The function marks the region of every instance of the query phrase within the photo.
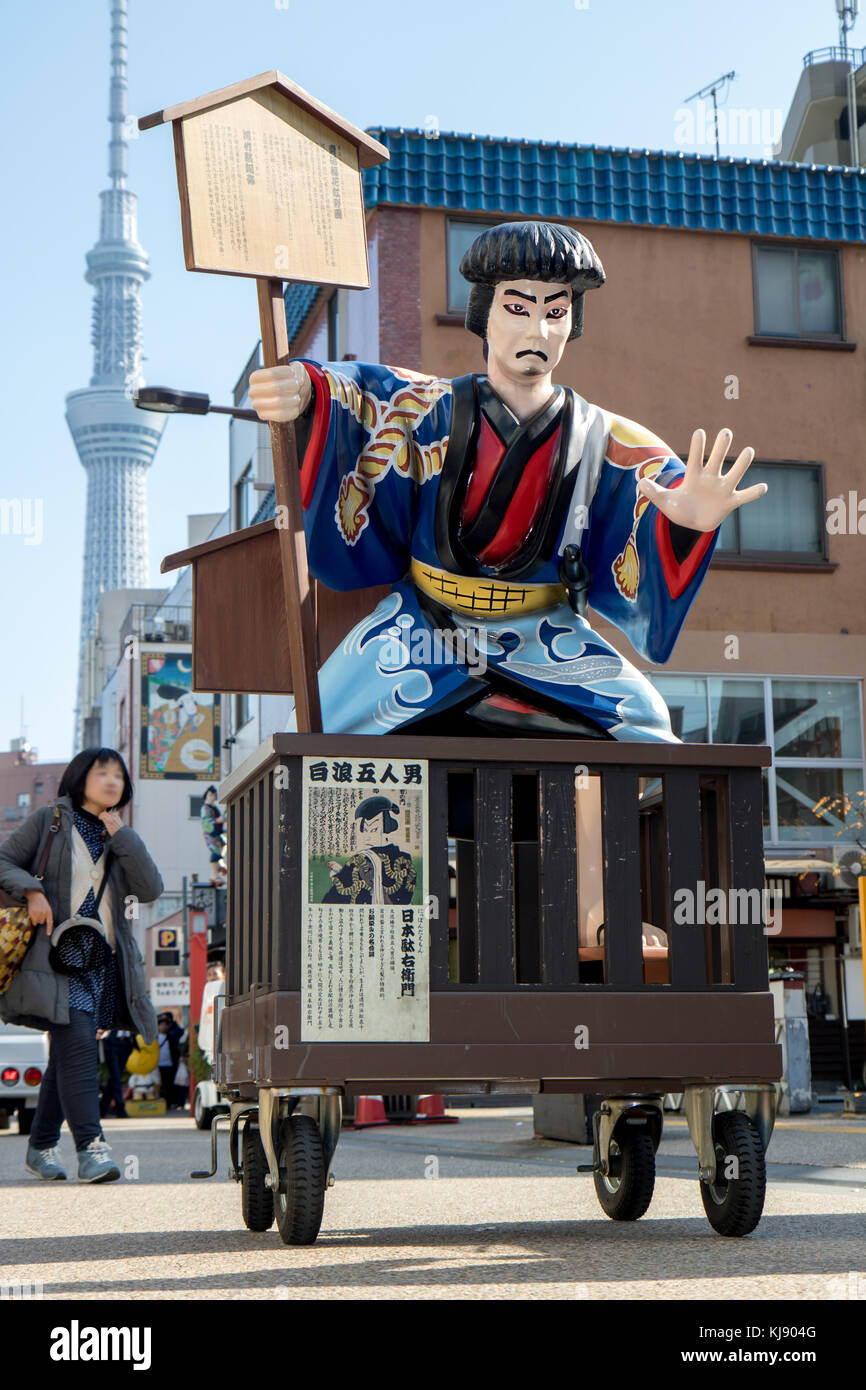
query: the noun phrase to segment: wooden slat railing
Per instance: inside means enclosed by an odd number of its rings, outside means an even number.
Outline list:
[[[436,906],[429,918],[431,991],[580,990],[766,991],[767,941],[761,919],[717,926],[675,920],[678,891],[686,888],[700,901],[699,887],[763,891],[761,769],[769,760],[769,750],[737,747],[503,740],[437,740],[276,735],[220,788],[229,812],[228,983],[230,998],[244,997],[252,986],[295,992],[301,988],[302,755],[428,759],[429,892]],[[604,910],[604,961],[589,962],[580,955],[575,768],[601,779]],[[646,983],[640,924],[658,907],[669,942],[667,986]],[[456,943],[449,934],[449,864],[456,873]],[[661,792],[640,800],[647,779],[660,779]],[[653,834],[640,833],[652,816]]]

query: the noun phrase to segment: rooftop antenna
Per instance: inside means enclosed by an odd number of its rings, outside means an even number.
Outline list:
[[[724,90],[726,84],[732,81],[737,75],[734,71],[730,71],[715,80],[686,99],[687,103],[696,99],[703,99],[708,95],[712,97],[713,109],[713,126],[715,141],[715,148],[716,158],[719,159],[719,138],[717,93]],[[851,0],[851,3],[859,3],[859,0]],[[837,4],[842,2],[837,0]]]
[[[847,54],[847,34],[854,26],[859,10],[859,0],[836,0],[836,7],[839,18],[840,32],[840,43],[843,53]]]
[[[850,162],[855,167],[860,167],[859,139],[854,72],[854,63],[849,58],[847,35],[854,25],[859,11],[859,0],[836,0],[836,7],[839,20],[840,44],[844,61],[849,64],[847,79],[847,89],[849,129]]]

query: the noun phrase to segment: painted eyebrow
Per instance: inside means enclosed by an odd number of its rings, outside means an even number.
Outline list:
[[[514,295],[531,302],[536,303],[537,301],[535,295],[527,294],[513,289],[509,289],[503,292],[506,295]],[[557,296],[551,296],[552,299]]]
[[[563,290],[544,298],[544,303],[546,304],[556,299],[564,297],[568,298],[569,296],[568,291]]]

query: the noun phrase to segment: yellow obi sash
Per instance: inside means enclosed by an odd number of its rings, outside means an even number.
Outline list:
[[[489,617],[518,614],[554,607],[568,600],[565,585],[508,582],[487,578],[474,578],[440,569],[413,558],[410,567],[411,579],[418,589],[449,609],[477,617]]]

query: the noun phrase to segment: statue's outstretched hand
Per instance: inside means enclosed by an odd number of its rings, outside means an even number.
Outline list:
[[[248,390],[251,405],[262,420],[278,422],[291,422],[301,415],[309,403],[312,389],[309,376],[300,362],[291,362],[286,365],[259,369],[251,373]]]
[[[706,463],[703,462],[706,439],[705,432],[700,428],[693,433],[684,479],[678,487],[667,488],[647,478],[640,480],[638,488],[671,522],[701,532],[714,531],[733,510],[764,495],[768,491],[766,483],[759,483],[740,491],[735,490],[754,458],[754,448],[744,448],[726,473],[722,474],[722,466],[732,440],[732,431],[725,429],[719,432]]]

